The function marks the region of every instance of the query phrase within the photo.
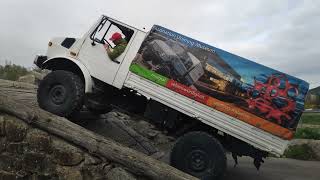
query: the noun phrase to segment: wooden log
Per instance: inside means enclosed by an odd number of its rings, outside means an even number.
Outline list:
[[[7,95],[2,89],[0,84],[0,112],[14,116],[22,120],[31,125],[32,125],[59,137],[71,143],[87,149],[90,153],[99,155],[104,157],[125,167],[133,173],[145,176],[151,179],[167,179],[178,180],[197,179],[164,163],[154,159],[136,151],[121,145],[94,133],[78,125],[71,122],[64,118],[57,116],[33,106],[25,102],[22,103]]]

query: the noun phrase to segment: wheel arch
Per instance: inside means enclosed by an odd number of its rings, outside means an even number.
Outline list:
[[[88,70],[81,62],[77,60],[72,58],[62,57],[55,57],[45,61],[42,65],[42,69],[55,70],[63,70],[72,72],[79,76],[84,83],[85,85],[85,93],[89,93],[93,91],[92,90],[94,83],[91,76],[89,71]]]

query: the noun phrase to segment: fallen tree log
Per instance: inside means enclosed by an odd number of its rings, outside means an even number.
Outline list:
[[[136,174],[145,176],[151,179],[167,179],[178,180],[197,179],[172,167],[164,163],[151,158],[143,154],[114,142],[90,131],[61,117],[57,116],[28,104],[27,102],[21,102],[16,100],[12,97],[9,97],[5,90],[0,88],[0,112],[9,114],[18,118],[31,125],[57,136],[69,142],[86,149],[90,153],[100,155],[127,168],[130,171]]]

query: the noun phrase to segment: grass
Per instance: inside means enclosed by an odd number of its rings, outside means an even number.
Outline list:
[[[311,126],[312,127],[304,127],[298,128],[295,134],[294,138],[299,139],[311,139],[320,140],[320,113],[303,113],[301,119],[302,126],[303,124],[310,125],[315,125],[315,127]],[[320,160],[320,157],[318,157],[311,147],[307,144],[303,144],[301,145],[297,145],[289,146],[285,152],[283,156],[283,157],[302,160]]]
[[[298,129],[296,133],[295,134],[295,138],[298,139],[311,139],[320,140],[320,129],[318,128],[311,128],[305,127],[307,128],[302,128]]]
[[[315,153],[310,146],[306,144],[301,144],[303,145],[294,145],[289,147],[285,152],[283,156],[287,158],[290,158],[302,160],[315,160],[319,159]]]
[[[303,124],[309,124],[316,125],[320,125],[320,113],[303,113],[301,117],[301,120]]]
[[[320,140],[320,113],[304,113],[302,116],[302,124],[313,125],[310,127],[304,127],[298,128],[295,134],[294,138],[299,139],[311,139]],[[307,144],[303,144],[301,145],[297,145],[289,146],[287,150],[285,152],[283,156],[287,158],[297,159],[302,160],[320,160],[320,157],[318,157],[312,148]]]

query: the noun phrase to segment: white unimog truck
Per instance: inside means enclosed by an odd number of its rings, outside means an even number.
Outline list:
[[[103,15],[82,38],[53,38],[49,43],[46,55],[37,56],[34,63],[42,69],[52,70],[41,82],[38,89],[38,103],[41,108],[61,116],[71,117],[84,107],[97,113],[102,113],[110,111],[111,107],[120,107],[133,112],[142,114],[152,122],[169,132],[172,136],[179,137],[171,152],[170,162],[172,166],[202,179],[219,179],[226,170],[226,151],[230,151],[237,164],[237,156],[251,156],[254,160],[254,165],[259,168],[263,158],[270,153],[277,155],[283,154],[289,142],[292,138],[304,107],[304,101],[309,85],[304,81],[256,63],[162,27],[155,25],[148,33]],[[115,59],[110,58],[105,48],[116,49],[115,44],[108,39],[115,33],[120,33],[122,40],[128,42],[123,53]]]

